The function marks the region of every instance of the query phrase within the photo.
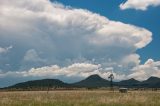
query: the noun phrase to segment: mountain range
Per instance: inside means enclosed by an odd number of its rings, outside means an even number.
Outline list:
[[[70,84],[68,83],[64,83],[64,82],[57,79],[48,79],[36,80],[24,82],[13,85],[8,87],[2,88],[3,89],[26,89],[31,88],[29,89],[35,88],[39,89],[39,88],[43,89],[41,88],[92,88],[109,87],[110,85],[110,81],[107,80],[102,78],[98,75],[92,75],[87,78],[81,81],[74,83]],[[139,81],[132,78],[132,79],[125,80],[118,82],[113,82],[113,86],[118,87],[136,88],[160,88],[160,78],[154,77],[150,77],[150,78],[144,81]]]

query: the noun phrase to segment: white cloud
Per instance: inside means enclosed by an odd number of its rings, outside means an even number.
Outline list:
[[[109,20],[107,18],[83,9],[75,9],[70,7],[66,7],[60,4],[52,3],[48,0],[37,0],[31,1],[25,0],[21,1],[10,0],[0,1],[0,16],[1,14],[0,23],[0,41],[8,41],[12,42],[15,47],[14,52],[18,53],[20,56],[24,55],[24,57],[29,49],[34,49],[38,53],[42,53],[41,56],[46,60],[48,65],[54,64],[63,65],[67,64],[67,60],[76,61],[78,57],[81,57],[88,61],[92,61],[93,59],[98,63],[105,63],[107,59],[111,59],[114,63],[119,64],[124,60],[123,58],[129,57],[134,55],[136,64],[139,59],[135,55],[136,50],[144,47],[150,43],[152,39],[152,33],[146,29],[116,21]],[[16,64],[20,64],[24,58],[16,58],[19,59]],[[11,63],[16,60],[10,60]],[[34,56],[38,55],[34,53]],[[14,70],[19,70],[18,68]]]
[[[27,51],[24,57],[24,61],[28,61],[37,62],[45,62],[45,60],[40,58],[38,54],[34,49],[31,49]]]
[[[127,9],[131,9],[132,8],[138,10],[144,10],[142,11],[147,10],[148,7],[151,6],[159,6],[160,4],[160,0],[128,0],[124,3],[120,4],[120,8],[123,10]]]
[[[117,81],[124,80],[132,78],[134,78],[141,81],[144,80],[145,80],[152,76],[160,77],[160,61],[158,61],[156,62],[151,59],[149,59],[144,65],[140,65],[133,68],[131,73],[129,74],[125,74],[127,73],[120,74],[115,71],[113,67],[109,67],[104,69],[100,64],[82,63],[75,63],[71,65],[65,67],[61,67],[57,65],[47,66],[46,66],[39,68],[33,68],[29,70],[25,71],[10,71],[6,72],[0,71],[0,77],[1,81],[6,81],[10,80],[8,79],[18,79],[18,81],[13,81],[12,84],[18,82],[20,78],[21,80],[24,79],[26,79],[23,81],[34,79],[50,78],[55,79],[59,79],[65,82],[67,82],[71,83],[76,82],[82,80],[91,75],[96,74],[100,75],[103,78],[108,80],[108,77],[110,74],[112,72],[114,76],[114,80]],[[8,82],[6,83],[6,87],[7,85]],[[8,85],[10,85],[9,83]],[[1,86],[3,86],[2,84]]]
[[[131,78],[135,78],[139,80],[144,80],[152,76],[160,77],[160,61],[155,61],[151,59],[148,59],[145,63],[144,65],[140,65],[136,67],[135,67],[131,70],[134,72],[127,77]]]
[[[71,83],[76,82],[82,80],[91,75],[97,74],[103,78],[108,80],[108,76],[109,76],[111,72],[111,70],[115,77],[114,81],[115,80],[119,80],[126,79],[126,75],[124,74],[118,74],[114,72],[113,73],[113,68],[111,67],[104,69],[102,68],[100,64],[81,63],[75,63],[71,65],[66,67],[61,67],[57,65],[47,66],[39,68],[33,68],[27,71],[18,71],[12,72],[14,71],[2,72],[0,74],[0,78],[2,82],[3,80],[7,81],[10,80],[6,78],[15,79],[25,79],[25,81],[27,80],[36,79],[49,78],[62,80],[62,81]],[[19,81],[12,82],[16,83]],[[6,84],[6,86],[8,85],[10,84]]]
[[[79,81],[79,80],[87,77],[93,74],[98,74],[99,72],[100,67],[101,69],[101,65],[97,64],[99,65],[87,63],[76,63],[74,64],[73,64],[69,66],[65,67],[61,67],[57,65],[47,66],[39,68],[33,68],[27,71],[23,71],[19,72],[19,71],[14,72],[10,71],[6,72],[2,72],[0,73],[0,77],[1,79],[10,77],[13,78],[15,77],[20,78],[28,78],[32,77],[37,78],[57,78],[66,82],[66,81],[71,82]]]
[[[8,52],[11,48],[12,50],[12,46],[8,46],[10,47],[6,47],[4,48],[0,47],[0,55],[1,53],[5,53]]]

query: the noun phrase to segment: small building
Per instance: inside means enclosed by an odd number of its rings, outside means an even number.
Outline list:
[[[127,93],[128,92],[128,88],[119,88],[119,92],[122,93]]]

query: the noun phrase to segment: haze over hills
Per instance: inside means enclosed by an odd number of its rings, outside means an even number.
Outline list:
[[[48,79],[36,80],[24,82],[16,84],[15,85],[4,88],[5,89],[26,89],[31,88],[29,89],[36,88],[49,88],[47,87],[54,88],[93,88],[108,87],[110,86],[110,82],[107,80],[102,78],[98,75],[92,75],[87,78],[81,81],[74,83],[71,84],[65,83],[59,80],[55,79]],[[146,80],[141,82],[136,80],[132,78],[132,79],[125,80],[118,82],[113,82],[113,86],[121,87],[134,88],[160,88],[160,78],[154,77],[150,77],[150,78]]]

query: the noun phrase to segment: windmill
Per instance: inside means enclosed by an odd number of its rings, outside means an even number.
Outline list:
[[[113,81],[114,77],[113,73],[111,73],[108,78],[109,80],[110,78],[110,87],[112,91],[113,89]]]

